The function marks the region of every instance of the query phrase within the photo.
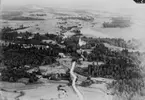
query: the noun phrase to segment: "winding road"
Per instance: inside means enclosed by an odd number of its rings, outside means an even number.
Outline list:
[[[73,78],[72,82],[72,86],[74,90],[77,94],[79,98],[79,100],[84,100],[84,98],[80,91],[76,88],[76,84],[75,83],[77,78],[75,74],[74,73],[74,69],[76,64],[75,60],[72,64],[72,66],[70,72],[70,73]],[[99,90],[102,91],[104,95],[106,100],[112,100],[112,96],[107,93],[107,92],[103,90]]]
[[[75,60],[72,64],[72,66],[70,72],[71,76],[73,77],[72,86],[74,90],[77,94],[80,100],[84,100],[83,96],[80,91],[76,88],[76,84],[75,83],[77,78],[75,74],[74,73],[74,69],[76,64]]]

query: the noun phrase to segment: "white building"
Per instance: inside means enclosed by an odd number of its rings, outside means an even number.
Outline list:
[[[79,38],[79,46],[87,45],[86,44],[86,42],[84,40],[83,42],[81,38]]]

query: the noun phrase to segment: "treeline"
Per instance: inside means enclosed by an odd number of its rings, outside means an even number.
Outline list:
[[[107,43],[111,45],[123,48],[129,49],[133,49],[134,48],[133,45],[128,44],[128,41],[123,40],[125,39],[119,38],[89,38],[84,36],[83,38],[82,36],[82,40],[86,41],[88,43],[86,45],[81,48],[85,48],[90,49],[90,48],[95,46],[96,43]]]
[[[63,36],[61,35],[51,34],[47,33],[42,35],[42,34],[37,33],[35,34],[30,33],[32,32],[27,32],[27,31],[22,33],[22,32],[19,33],[13,29],[9,27],[5,28],[3,28],[1,34],[2,32],[2,40],[11,41],[26,43],[27,45],[27,40],[30,45],[32,43],[30,42],[37,44],[43,44],[42,41],[43,40],[50,40],[57,41],[57,43],[61,43],[63,40]],[[134,48],[128,44],[124,39],[118,38],[89,38],[84,36],[83,38],[82,36],[82,40],[86,41],[88,43],[81,48],[86,49],[90,49],[90,48],[95,46],[96,43],[107,43],[111,45],[118,46],[116,47],[129,48]],[[73,44],[77,42],[74,42],[79,39],[77,38],[82,35],[79,30],[73,30],[75,31],[75,35],[69,38],[66,39],[68,40],[72,38],[76,38],[76,40],[74,39],[75,41],[72,41]],[[70,29],[69,30],[73,28],[74,27],[70,27]],[[66,30],[64,29],[63,29],[61,30]]]
[[[43,43],[42,40],[53,40],[59,42],[57,43],[61,42],[62,38],[62,36],[60,36],[53,34],[45,33],[47,34],[40,34],[38,33],[34,34],[30,32],[16,32],[18,31],[15,31],[19,29],[15,29],[8,27],[4,27],[1,32],[1,39],[5,41],[8,41],[18,43],[25,44],[29,44],[42,45],[47,43]]]
[[[68,19],[74,20],[78,20],[89,21],[93,21],[95,19],[93,17],[89,16],[69,16],[67,17],[59,17],[56,19],[66,20],[70,20]]]
[[[2,40],[12,42],[16,44],[20,44],[33,45],[40,45],[44,46],[55,47],[56,50],[57,48],[60,52],[62,51],[58,49],[62,47],[60,46],[62,46],[64,50],[63,49],[63,53],[69,53],[76,52],[76,51],[79,47],[78,43],[79,39],[80,38],[76,35],[69,37],[65,39],[63,39],[63,35],[51,34],[48,33],[44,34],[40,34],[38,33],[34,34],[30,32],[22,32],[18,33],[17,31],[14,31],[14,29],[7,27],[9,28],[4,28],[2,31]],[[47,40],[49,40],[55,41],[56,43],[54,44],[50,42],[48,44]],[[43,40],[46,40],[46,41],[43,42]]]
[[[78,28],[78,26],[67,26],[59,25],[61,26],[57,26],[62,30],[59,32],[64,33],[66,32],[69,31],[74,28]]]
[[[126,19],[122,17],[114,17],[113,19],[112,17],[112,22],[104,22],[103,25],[104,28],[123,28],[130,27],[131,22],[130,21],[129,19]]]
[[[8,20],[14,20],[27,21],[40,20],[46,20],[42,18],[36,18],[30,17],[18,16],[19,17],[14,17]]]

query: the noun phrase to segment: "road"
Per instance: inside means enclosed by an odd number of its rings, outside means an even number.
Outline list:
[[[77,94],[80,100],[84,100],[84,96],[82,94],[76,87],[76,83],[75,83],[77,78],[75,74],[74,73],[74,69],[76,64],[75,60],[72,64],[72,66],[70,72],[71,76],[73,77],[72,86],[74,90]],[[112,95],[108,94],[107,91],[101,90],[97,90],[100,91],[104,94],[105,98],[105,100],[112,100]]]
[[[80,100],[84,100],[83,96],[80,91],[76,88],[76,83],[75,83],[77,78],[75,74],[74,73],[74,69],[76,64],[75,60],[72,64],[72,66],[70,72],[71,76],[73,77],[72,86],[74,90],[77,94]]]

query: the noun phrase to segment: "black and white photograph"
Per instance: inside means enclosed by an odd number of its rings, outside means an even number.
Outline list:
[[[145,100],[145,0],[0,0],[0,100]]]

